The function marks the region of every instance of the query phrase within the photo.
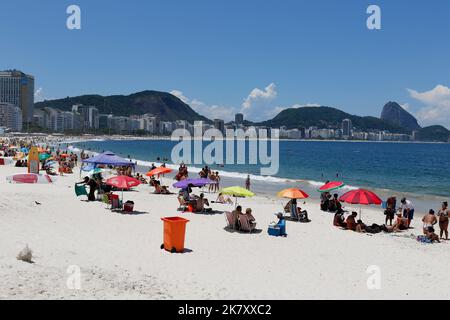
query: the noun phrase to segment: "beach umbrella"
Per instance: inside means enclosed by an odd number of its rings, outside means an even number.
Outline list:
[[[148,173],[145,175],[150,177],[152,176],[164,174],[171,173],[173,170],[169,168],[164,167],[161,167],[157,168],[148,172]]]
[[[39,156],[39,160],[42,161],[48,160],[48,159],[52,157],[50,154],[46,153],[41,153]]]
[[[304,199],[309,198],[309,195],[305,192],[299,189],[293,188],[289,189],[286,189],[282,191],[281,191],[277,194],[279,197],[291,199]]]
[[[20,152],[27,153],[29,152],[29,149],[24,147],[20,149],[22,151]]]
[[[142,183],[138,180],[134,178],[126,176],[118,176],[110,178],[106,182],[106,184],[117,188],[122,190],[122,202],[123,200],[123,189],[127,190],[133,187],[135,187],[141,184]]]
[[[362,189],[358,189],[356,190],[352,190],[346,193],[339,198],[339,201],[351,204],[370,205],[380,205],[382,204],[382,200],[374,193],[368,190]],[[360,209],[360,217],[361,215],[361,207]]]
[[[103,172],[101,168],[96,168],[92,170],[87,173],[89,176],[93,176],[93,175],[102,173]]]
[[[322,193],[329,192],[340,189],[341,188],[345,186],[345,184],[344,182],[332,181],[334,182],[329,182],[324,185],[317,190],[317,191]]]
[[[195,187],[203,187],[206,185],[214,183],[214,181],[208,179],[202,178],[198,178],[200,179],[188,179],[182,180],[172,185],[176,188],[182,189],[186,188],[191,184]]]
[[[56,181],[56,177],[52,177],[48,175],[43,175],[31,173],[27,173],[29,174],[19,174],[11,175],[6,177],[6,180],[11,183],[26,184],[50,184]]]
[[[244,188],[237,186],[233,186],[235,187],[230,187],[222,189],[219,193],[221,193],[225,195],[229,195],[235,197],[236,201],[235,206],[237,206],[237,198],[240,197],[252,197],[256,195],[252,192]]]

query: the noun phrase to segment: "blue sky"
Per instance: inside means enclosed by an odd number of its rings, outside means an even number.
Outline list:
[[[136,0],[122,1],[88,0],[74,1],[54,0],[30,1],[2,1],[0,5],[0,69],[18,68],[35,76],[38,100],[94,93],[103,94],[126,94],[149,89],[173,92],[206,116],[229,118],[235,112],[243,110],[251,120],[267,119],[286,107],[314,104],[333,106],[354,114],[379,116],[382,106],[389,100],[397,101],[419,118],[422,124],[439,123],[450,127],[450,0],[418,1],[374,1],[226,0]],[[372,4],[380,5],[382,16],[382,30],[370,30],[366,27],[367,7]],[[72,4],[80,5],[82,30],[66,29],[66,8]]]

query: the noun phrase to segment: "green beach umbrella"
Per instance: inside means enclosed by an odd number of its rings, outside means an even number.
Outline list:
[[[225,195],[229,195],[235,197],[236,199],[236,204],[235,204],[237,207],[237,198],[240,197],[252,197],[256,195],[252,192],[244,188],[237,186],[233,186],[235,187],[230,187],[222,189],[219,193],[221,193]]]
[[[52,157],[51,156],[51,155],[47,153],[43,153],[39,155],[39,159],[40,161],[44,161]]]

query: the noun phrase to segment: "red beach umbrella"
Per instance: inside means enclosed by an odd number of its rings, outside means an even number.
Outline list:
[[[351,204],[356,204],[369,205],[373,204],[376,205],[380,205],[382,204],[382,200],[374,193],[368,190],[362,189],[357,189],[359,190],[354,190],[350,191],[343,195],[339,198],[339,201],[344,202]]]
[[[123,189],[127,190],[133,187],[135,187],[141,184],[139,180],[126,176],[117,176],[112,178],[111,178],[106,181],[106,184],[117,188],[122,190],[122,202],[123,200]]]
[[[169,173],[173,171],[172,169],[163,167],[159,167],[147,173],[147,174],[145,175],[150,177],[156,175],[165,174]]]
[[[324,185],[318,189],[318,192],[324,193],[325,192],[330,192],[341,188],[345,186],[345,184],[344,182],[332,181],[334,182],[329,182]]]
[[[368,190],[362,189],[356,189],[358,190],[353,190],[348,192],[339,198],[339,201],[344,202],[351,204],[370,205],[380,205],[382,204],[382,200],[374,193]],[[360,217],[361,215],[361,208],[360,210]]]
[[[107,180],[106,183],[107,184],[111,186],[115,187],[119,189],[129,189],[133,187],[135,187],[141,184],[137,179],[131,177],[125,176],[117,176]]]

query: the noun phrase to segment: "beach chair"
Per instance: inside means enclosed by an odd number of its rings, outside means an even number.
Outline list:
[[[227,228],[230,228],[234,230],[236,225],[236,221],[235,217],[232,212],[225,212],[225,216],[228,226],[227,224]]]
[[[252,221],[250,221],[248,215],[240,214],[239,217],[240,227],[241,231],[246,231],[250,233],[256,228],[256,222]]]

